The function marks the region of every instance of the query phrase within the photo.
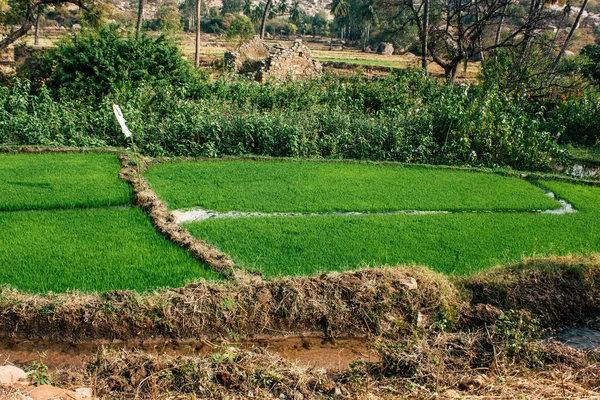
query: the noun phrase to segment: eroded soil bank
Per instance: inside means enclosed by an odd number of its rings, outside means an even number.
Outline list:
[[[0,331],[4,337],[0,349],[5,361],[24,364],[39,358],[37,352],[46,350],[54,382],[65,387],[93,386],[96,396],[108,399],[129,398],[347,398],[393,398],[403,395],[413,398],[460,397],[542,398],[599,397],[600,352],[577,350],[548,339],[554,329],[594,318],[600,310],[600,258],[565,258],[529,260],[469,277],[451,279],[419,267],[395,267],[265,281],[257,277],[234,279],[223,284],[202,282],[181,288],[147,293],[118,291],[97,295],[28,295],[5,289],[0,294]]]

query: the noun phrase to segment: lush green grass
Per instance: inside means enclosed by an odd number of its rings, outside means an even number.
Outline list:
[[[406,67],[406,65],[403,65],[398,62],[392,61],[379,60],[367,59],[339,58],[321,57],[315,57],[318,61],[325,62],[344,63],[360,65],[375,66],[383,66],[388,67],[399,68]]]
[[[146,215],[140,209],[128,207],[114,207],[112,208],[36,211],[0,212],[0,282],[28,292],[65,291],[71,289],[87,291],[122,289],[146,290],[161,287],[178,287],[193,279],[202,278],[216,279],[216,274],[208,270],[195,260],[182,249],[157,234]]]
[[[213,161],[158,164],[150,168],[146,175],[158,195],[173,209],[192,207],[196,206],[219,211],[302,212],[422,210],[524,210],[558,208],[558,203],[544,195],[543,191],[520,179],[482,173],[476,173],[446,169],[408,168],[397,166],[328,162],[252,161]]]
[[[56,154],[0,154],[0,210],[20,210],[89,207],[131,203],[131,192],[129,186],[117,176],[120,167],[115,154],[105,153],[73,154],[60,153]]]
[[[555,182],[542,182],[545,186],[572,202],[579,212],[574,214],[558,215],[531,213],[491,213],[469,214],[369,216],[343,217],[337,216],[266,218],[217,219],[186,225],[192,233],[231,255],[241,266],[262,271],[268,276],[311,274],[353,268],[363,265],[414,263],[430,266],[436,270],[448,273],[466,274],[500,263],[516,261],[525,256],[599,252],[600,248],[600,188]]]
[[[585,147],[576,148],[571,146],[568,150],[571,155],[572,160],[576,163],[585,163],[600,164],[600,144],[592,147],[583,148]]]

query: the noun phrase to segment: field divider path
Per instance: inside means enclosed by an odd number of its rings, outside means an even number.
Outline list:
[[[128,154],[124,152],[119,152],[118,157],[121,163],[120,177],[131,185],[134,191],[135,201],[138,206],[145,210],[152,220],[153,224],[158,231],[168,239],[182,247],[191,253],[194,257],[210,267],[215,271],[222,274],[233,269],[234,263],[230,256],[221,252],[207,243],[192,236],[187,230],[180,227],[174,220],[165,203],[161,201],[155,193],[150,188],[145,178],[138,179],[137,172]],[[142,163],[145,168],[146,163]]]
[[[233,211],[221,212],[199,208],[175,210],[171,212],[177,224],[181,224],[191,222],[200,222],[208,219],[270,217],[291,217],[314,216],[361,216],[384,215],[419,215],[452,214],[472,214],[505,213],[543,213],[560,215],[565,214],[576,213],[577,211],[572,205],[563,199],[558,198],[554,193],[541,187],[545,191],[547,196],[555,199],[560,203],[561,207],[556,209],[538,210],[462,210],[458,211],[436,210],[405,210],[370,212],[346,211],[322,212],[273,212],[269,213],[261,212],[247,212]]]

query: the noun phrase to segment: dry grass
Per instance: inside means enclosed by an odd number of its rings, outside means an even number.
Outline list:
[[[288,278],[270,281],[244,279],[219,283],[199,282],[182,288],[141,294],[133,291],[113,291],[98,295],[84,295],[73,293],[40,296],[26,295],[7,288],[0,292],[0,333],[7,336],[77,342],[99,339],[143,340],[151,338],[184,339],[244,338],[259,335],[285,336],[316,332],[327,337],[393,335],[415,324],[418,313],[435,318],[456,320],[461,302],[457,292],[447,279],[424,268],[409,267],[403,268],[372,269],[345,273],[330,274],[317,277]],[[408,288],[409,277],[415,278],[418,288],[412,290]]]
[[[600,313],[600,255],[589,257],[561,257],[528,259],[516,264],[487,270],[479,274],[464,278],[459,281],[470,295],[472,304],[484,303],[505,309],[525,310],[536,316],[544,325],[551,326],[596,315]]]

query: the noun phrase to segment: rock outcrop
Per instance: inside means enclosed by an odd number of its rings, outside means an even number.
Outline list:
[[[391,56],[394,52],[394,48],[393,44],[385,42],[381,42],[378,46],[377,49],[377,53],[381,55]]]

